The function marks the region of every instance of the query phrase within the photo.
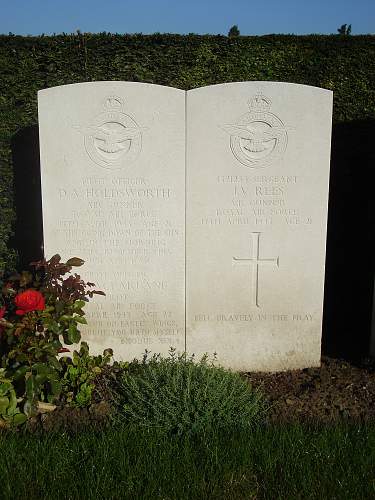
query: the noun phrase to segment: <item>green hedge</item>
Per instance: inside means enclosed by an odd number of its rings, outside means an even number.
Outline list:
[[[286,81],[323,87],[335,91],[334,122],[357,120],[375,119],[375,36],[309,36],[279,35],[229,38],[224,36],[141,35],[79,34],[47,37],[0,36],[0,267],[14,263],[14,252],[7,247],[15,219],[12,188],[13,183],[10,140],[18,130],[37,123],[37,91],[43,88],[78,82],[104,80],[141,81],[186,89],[223,82],[254,80]]]

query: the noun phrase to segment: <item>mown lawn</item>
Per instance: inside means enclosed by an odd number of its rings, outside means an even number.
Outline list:
[[[0,434],[0,496],[2,500],[13,499],[48,500],[63,499],[156,499],[173,500],[196,499],[281,499],[330,499],[375,499],[375,426],[341,425],[333,427],[317,427],[291,426],[259,427],[253,431],[233,430],[181,436],[124,425],[116,425],[101,431],[89,430],[75,434],[28,434],[21,432]]]

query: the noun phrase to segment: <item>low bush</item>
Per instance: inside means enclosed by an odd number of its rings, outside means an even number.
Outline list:
[[[119,382],[119,407],[120,417],[128,422],[147,427],[153,427],[175,434],[188,434],[208,431],[219,428],[252,428],[261,420],[265,410],[265,402],[261,393],[253,388],[238,374],[217,366],[205,356],[198,362],[194,362],[194,357],[187,358],[186,354],[177,355],[172,348],[167,359],[157,355],[149,358],[147,351],[142,361],[133,361],[123,373]]]

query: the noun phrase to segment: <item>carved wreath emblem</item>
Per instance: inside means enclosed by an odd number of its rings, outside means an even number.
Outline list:
[[[286,128],[283,122],[274,114],[269,111],[271,104],[271,100],[264,95],[258,94],[248,101],[250,111],[239,117],[235,124],[229,124],[222,127],[230,136],[230,147],[233,154],[239,162],[248,167],[256,168],[265,167],[282,156],[286,149],[288,136]]]
[[[130,164],[136,159],[140,152],[142,147],[142,132],[145,128],[139,126],[133,118],[123,112],[124,104],[122,98],[115,96],[108,96],[104,102],[104,107],[105,111],[96,116],[88,126],[82,127],[75,127],[84,135],[84,146],[88,155],[92,161],[103,168],[112,169],[118,169]]]

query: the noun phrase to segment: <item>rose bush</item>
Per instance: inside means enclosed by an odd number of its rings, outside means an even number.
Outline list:
[[[69,393],[69,400],[73,405],[80,389],[78,384],[72,389],[67,382],[66,374],[73,362],[70,358],[60,358],[59,353],[70,351],[63,344],[70,345],[78,343],[81,338],[79,326],[86,323],[84,306],[95,294],[104,295],[103,291],[93,290],[94,283],[84,282],[78,274],[72,273],[72,268],[83,265],[84,261],[78,258],[69,259],[65,264],[57,254],[48,260],[31,263],[31,271],[9,276],[0,276],[0,368],[17,397],[17,402],[26,416],[36,415],[40,403],[52,403],[67,401],[65,393]],[[13,415],[19,414],[19,407]],[[18,422],[23,419],[17,418]]]

